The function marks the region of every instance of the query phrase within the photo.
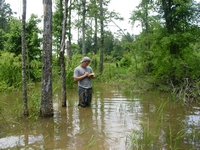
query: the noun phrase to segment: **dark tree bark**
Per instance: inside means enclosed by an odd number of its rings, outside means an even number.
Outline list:
[[[63,26],[61,21],[61,17],[63,20],[64,16],[63,10],[64,12],[63,7],[63,0],[59,0],[59,6],[60,4],[59,8],[60,7],[59,11],[60,13],[60,17],[59,15],[60,19],[60,26]],[[61,47],[62,37],[62,30],[60,30],[60,32],[59,37],[60,35],[59,40],[60,45]],[[58,52],[59,54],[59,60],[58,64],[59,62],[59,67],[61,67],[61,61],[62,61],[60,56],[61,52],[60,51]],[[59,47],[57,48],[59,49]],[[61,68],[60,69],[61,71]]]
[[[175,18],[175,11],[176,7],[179,7],[172,1],[174,0],[167,0],[169,1],[162,0],[162,6],[164,14],[164,20],[165,18],[167,32],[170,34],[172,34],[176,33],[176,24],[178,24],[178,19]],[[171,41],[170,48],[170,53],[174,55],[176,58],[176,56],[179,52],[179,46],[176,44],[172,42]]]
[[[26,76],[26,55],[27,57],[26,48],[26,31],[25,27],[26,21],[26,0],[23,0],[23,7],[22,22],[22,90],[23,94],[24,108],[23,115],[27,116],[29,115],[28,108],[28,104],[27,91]]]
[[[67,55],[69,59],[70,63],[72,59],[72,55],[71,42],[69,41],[68,40],[66,45],[67,47]]]
[[[71,43],[71,10],[72,12],[71,5],[71,0],[69,0],[70,6],[68,9],[69,12],[68,19],[69,17],[68,22],[68,31],[69,29],[68,39],[69,39],[67,43],[67,50],[68,54],[67,52],[69,60],[72,61],[72,56]]]
[[[179,25],[179,19],[175,12],[176,12],[176,7],[179,7],[179,5],[176,5],[173,0],[162,0],[163,18],[164,16],[167,32],[170,35],[178,33],[176,32],[180,32],[176,27],[178,23]],[[175,58],[173,59],[178,59],[180,55],[180,49],[179,45],[175,42],[171,41],[170,46],[169,44],[169,48],[170,54]],[[172,77],[170,77],[172,81],[172,82],[174,85],[178,85],[179,82],[175,74],[173,72],[171,76]],[[175,70],[177,68],[174,68],[174,72]]]
[[[98,47],[97,44],[97,39],[98,25],[98,16],[96,12],[95,14],[95,27],[94,40],[94,53],[96,56]],[[96,70],[97,66],[97,60],[95,56],[94,63],[94,67]],[[96,7],[97,5],[97,4],[96,0],[94,1],[95,5]]]
[[[103,72],[103,63],[104,49],[104,29],[103,31],[104,27],[103,17],[104,19],[103,12],[103,0],[100,0],[100,19],[101,17],[100,22],[100,31],[101,35],[100,44],[100,67],[99,70],[101,75]]]
[[[44,10],[44,16],[43,35],[43,48],[42,71],[42,82],[41,97],[40,116],[43,117],[52,117],[53,115],[53,111],[52,92],[52,0],[43,0]]]
[[[64,16],[62,26],[62,36],[61,45],[60,52],[61,68],[62,84],[62,107],[66,107],[66,101],[67,97],[66,90],[66,78],[65,59],[64,55],[65,53],[65,47],[66,27],[67,18],[68,8],[68,0],[65,0]]]
[[[144,2],[144,6],[145,12],[144,10],[145,16],[144,22],[145,26],[145,30],[147,39],[146,42],[146,51],[148,52],[150,49],[149,32],[149,18],[148,20],[149,16],[148,10],[149,11],[148,9],[149,1],[144,0],[143,4]],[[150,60],[151,59],[149,55],[147,57],[147,62],[148,60],[147,65],[147,72],[150,72],[151,69]]]
[[[85,55],[86,54],[85,41],[85,24],[86,10],[86,0],[82,0],[82,8],[83,6],[82,13],[82,19],[83,17],[82,22],[82,54]]]

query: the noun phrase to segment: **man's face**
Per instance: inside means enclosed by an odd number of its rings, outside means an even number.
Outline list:
[[[86,67],[89,65],[90,61],[86,61],[82,62],[82,65],[81,66],[85,68]]]

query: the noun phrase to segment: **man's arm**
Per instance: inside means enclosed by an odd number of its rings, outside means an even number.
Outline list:
[[[87,72],[85,72],[85,74],[81,76],[75,77],[74,78],[75,83],[76,82],[82,80],[87,77],[88,77],[89,73]]]

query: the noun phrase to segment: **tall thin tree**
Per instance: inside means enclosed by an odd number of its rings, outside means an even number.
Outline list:
[[[72,60],[72,56],[71,41],[71,36],[72,38],[71,31],[71,18],[72,4],[71,0],[69,0],[70,7],[69,5],[68,10],[69,14],[68,12],[68,19],[69,17],[68,22],[68,26],[67,24],[69,34],[68,35],[67,50],[68,53],[67,54],[70,61]]]
[[[23,0],[23,7],[22,22],[22,90],[23,94],[24,108],[23,114],[26,116],[30,115],[29,114],[28,109],[28,104],[27,91],[26,76],[26,59],[27,54],[26,51],[27,53],[26,46],[26,31],[25,27],[26,21],[26,0]]]
[[[85,55],[86,54],[85,39],[85,23],[86,19],[85,21],[86,17],[86,0],[82,0],[82,54]]]
[[[65,107],[66,105],[67,94],[66,93],[66,78],[65,59],[64,55],[65,53],[65,47],[66,31],[67,16],[68,12],[68,0],[65,0],[64,13],[63,21],[62,26],[62,36],[61,43],[60,52],[61,68],[62,84],[62,107]]]
[[[42,67],[42,81],[41,96],[40,115],[42,117],[52,117],[53,115],[53,110],[52,91],[52,0],[43,0],[44,16],[43,35],[43,42]]]
[[[94,39],[94,52],[96,56],[97,53],[97,39],[98,25],[98,11],[97,2],[98,1],[94,0],[94,4],[96,8],[97,7],[95,10],[95,26]],[[97,65],[96,62],[95,60],[95,62],[95,69]]]
[[[100,66],[99,71],[101,75],[103,72],[103,63],[104,49],[104,23],[103,18],[104,18],[103,14],[104,16],[103,11],[103,0],[100,0],[100,31],[101,35],[100,44]]]

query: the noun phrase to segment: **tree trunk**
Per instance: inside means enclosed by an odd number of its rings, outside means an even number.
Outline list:
[[[86,5],[86,0],[82,0],[82,8],[83,6],[82,15],[82,19],[83,17],[82,22],[82,54],[85,55],[86,54],[85,41],[85,22],[86,8],[85,9]]]
[[[26,49],[26,32],[25,28],[26,20],[26,0],[23,0],[23,7],[22,22],[22,90],[23,94],[24,108],[23,115],[27,116],[29,115],[28,110],[28,104],[27,91],[26,76],[26,54],[27,56]]]
[[[66,67],[65,62],[65,55],[64,57],[65,51],[65,47],[66,27],[67,18],[68,4],[68,0],[65,0],[65,4],[64,15],[62,26],[62,34],[61,45],[60,52],[61,68],[62,84],[62,107],[66,107],[66,101],[67,97],[66,90],[66,72],[65,65]]]
[[[145,16],[145,21],[144,19],[145,25],[145,30],[147,39],[146,42],[146,48],[147,54],[150,54],[149,53],[150,47],[149,32],[149,18],[148,20],[149,16],[148,9],[149,2],[147,1],[144,2]],[[147,73],[149,73],[151,69],[151,67],[150,63],[151,59],[149,55],[148,55],[147,56]]]
[[[71,0],[69,1],[70,5],[70,6],[68,10],[69,10],[69,15],[68,16],[69,20],[68,18],[69,22],[68,20],[68,26],[69,30],[68,39],[69,39],[67,43],[67,47],[68,57],[71,62],[72,60],[72,56],[71,43],[71,10],[72,12],[71,4]]]
[[[97,19],[98,16],[95,12],[95,26],[94,39],[94,53],[97,54],[97,39],[98,25],[98,17]],[[97,5],[95,0],[95,2],[96,7]]]
[[[100,67],[99,70],[101,75],[103,72],[103,60],[104,50],[103,52],[104,48],[104,29],[103,31],[104,26],[103,21],[104,16],[103,15],[103,0],[100,0],[100,19],[101,17],[100,22],[100,31],[101,35],[100,44]]]
[[[59,67],[61,67],[61,61],[62,61],[60,57],[60,50],[62,39],[62,30],[60,30],[59,39],[60,46],[59,44],[60,47],[58,47],[58,52],[59,58],[58,63]],[[63,10],[64,12],[63,7],[63,0],[59,0],[59,8],[60,6],[59,13],[60,15],[59,16],[61,21],[61,17],[63,20],[64,17]],[[62,22],[60,22],[60,26],[62,26]],[[61,71],[61,68],[59,68],[60,69]]]
[[[176,2],[172,0],[164,1],[166,0],[162,0],[162,7],[164,14],[163,13],[166,25],[166,27],[168,35],[172,35],[177,33],[177,24],[179,24],[179,19],[177,15],[175,9],[176,11],[176,7],[180,7],[174,3]],[[179,58],[180,54],[180,47],[175,41],[175,44],[172,40],[169,45],[169,49],[170,53],[174,58],[175,59],[181,59]],[[170,74],[170,77],[172,81],[173,85],[178,85],[179,81],[177,79],[175,74],[173,73],[172,74],[171,76]],[[174,72],[177,70],[173,70],[173,71]]]
[[[166,1],[162,0],[162,6],[164,13],[164,17],[165,19],[167,32],[170,34],[174,34],[176,31],[176,27],[175,27],[178,22],[176,20],[172,14],[176,13],[174,11],[176,6],[173,1],[174,0],[170,0]],[[180,49],[178,44],[171,42],[170,45],[170,53],[173,54],[176,58],[179,53]]]
[[[95,15],[95,27],[94,40],[94,53],[96,57],[97,51],[97,47],[98,49],[97,44],[97,39],[98,25],[98,17],[97,19],[98,16],[96,12]],[[94,63],[94,67],[96,70],[97,66],[97,60],[95,56]],[[95,6],[97,6],[96,0],[95,1]]]
[[[72,55],[71,44],[70,40],[69,42],[68,40],[66,45],[67,47],[67,55],[69,59],[70,62],[72,59]]]
[[[44,16],[43,35],[43,48],[42,71],[42,83],[41,96],[40,115],[42,117],[52,117],[53,115],[53,111],[52,92],[52,0],[43,0],[44,10]]]

